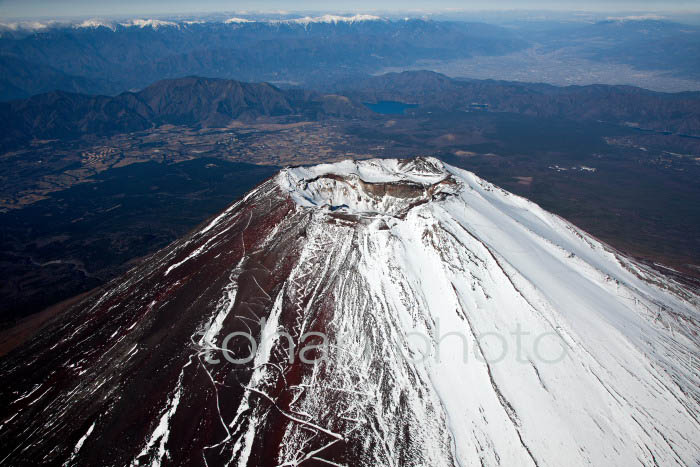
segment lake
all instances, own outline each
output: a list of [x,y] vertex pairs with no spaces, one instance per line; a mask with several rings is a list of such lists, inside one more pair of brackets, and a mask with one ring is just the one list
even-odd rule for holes
[[419,106],[416,104],[408,104],[396,101],[380,101],[376,103],[362,103],[376,113],[389,115],[396,114],[404,114],[406,109],[411,108],[415,108]]

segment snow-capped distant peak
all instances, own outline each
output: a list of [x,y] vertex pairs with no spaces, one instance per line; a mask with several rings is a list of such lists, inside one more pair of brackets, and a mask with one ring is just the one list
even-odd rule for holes
[[161,27],[178,27],[179,25],[175,22],[153,19],[134,19],[124,23],[120,23],[126,27],[139,27],[141,28],[150,27],[154,29],[157,29]]
[[226,24],[235,24],[252,23],[256,21],[250,20],[250,19],[235,17],[227,19],[223,22]]
[[361,14],[350,16],[341,16],[329,14],[317,17],[312,17],[308,16],[301,18],[286,20],[281,22],[307,25],[314,23],[324,23],[328,24],[349,23],[347,24],[367,21],[378,21],[382,19],[377,16]]
[[114,24],[109,22],[105,22],[98,19],[89,19],[74,25],[74,28],[95,28],[104,27],[109,29],[114,30],[115,28]]
[[[45,31],[55,28],[92,29],[104,27],[114,31],[120,26],[126,28],[151,28],[155,30],[163,27],[178,28],[192,25],[210,23],[206,20],[197,20],[175,21],[156,19],[146,19],[138,18],[126,20],[122,22],[112,22],[95,18],[85,20],[69,21],[50,20],[46,21],[30,21],[0,22],[0,31],[6,31],[24,33],[33,33]],[[331,25],[346,24],[351,24],[369,21],[379,21],[384,19],[377,16],[364,14],[359,14],[351,16],[344,16],[327,14],[315,17],[308,16],[300,18],[284,19],[252,19],[240,17],[234,17],[224,20],[224,24],[233,25],[243,25],[253,23],[261,23],[269,25],[277,25],[281,24],[309,26],[311,24],[327,24]]]

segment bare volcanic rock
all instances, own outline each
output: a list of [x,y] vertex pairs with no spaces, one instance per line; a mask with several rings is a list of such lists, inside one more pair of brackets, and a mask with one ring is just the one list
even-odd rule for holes
[[633,261],[560,218],[471,174],[426,157],[412,160],[374,160],[285,169],[183,239],[157,253],[53,321],[32,340],[0,361],[0,461],[7,465],[149,465],[256,466],[337,465],[354,466],[533,465],[695,465],[700,451],[700,380],[697,375],[699,295]]

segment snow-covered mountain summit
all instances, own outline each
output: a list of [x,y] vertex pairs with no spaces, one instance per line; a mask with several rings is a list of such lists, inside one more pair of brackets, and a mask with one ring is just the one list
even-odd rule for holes
[[70,311],[19,352],[0,363],[0,375],[11,384],[1,390],[0,438],[6,462],[48,461],[96,465],[433,465],[694,465],[700,451],[698,295],[617,252],[562,219],[469,173],[429,157],[410,160],[370,160],[285,169],[184,239],[158,253]]
[[[67,28],[86,29],[105,28],[115,31],[119,28],[151,28],[155,30],[166,27],[179,28],[195,25],[216,24],[223,22],[217,19],[192,19],[188,20],[176,19],[132,18],[119,20],[103,18],[80,19],[76,20],[62,19],[0,22],[0,31],[28,32],[36,32]],[[288,17],[280,18],[275,16],[268,18],[257,15],[250,17],[233,17],[223,20],[224,24],[230,25],[235,24],[239,25],[253,23],[272,26],[284,24],[289,25],[298,25],[306,27],[315,24],[324,24],[333,25],[344,24],[348,25],[367,22],[387,22],[389,19],[367,14],[343,15],[326,14],[319,16]]]
[[455,194],[458,187],[456,179],[430,159],[417,159],[408,161],[390,160],[378,160],[358,162],[350,161],[305,168],[286,169],[280,176],[279,184],[300,207],[325,208],[334,211],[360,215],[364,217],[405,214],[412,208],[435,199],[440,195]]

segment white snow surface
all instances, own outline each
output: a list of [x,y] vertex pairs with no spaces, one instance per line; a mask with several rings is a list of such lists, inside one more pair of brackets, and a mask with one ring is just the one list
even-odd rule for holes
[[[381,214],[394,215],[404,211],[417,202],[425,202],[435,193],[428,193],[431,186],[449,178],[448,174],[443,171],[436,171],[432,165],[418,164],[414,162],[405,163],[398,160],[374,160],[358,163],[349,160],[333,164],[324,164],[312,167],[304,167],[285,170],[280,176],[280,185],[285,189],[300,207],[322,207],[347,213],[368,215]],[[384,191],[383,187],[391,184],[412,187],[416,187],[415,193],[401,196],[388,190],[384,195],[378,195],[371,185],[379,186],[379,191]],[[444,193],[453,191],[452,186],[437,186],[433,191]]]
[[74,25],[74,28],[83,28],[92,29],[96,28],[103,27],[107,28],[113,31],[115,30],[115,25],[111,22],[105,21],[95,18],[91,19],[88,19]]
[[327,14],[322,16],[314,17],[308,16],[301,18],[282,20],[280,22],[307,25],[314,23],[336,24],[341,23],[354,23],[368,21],[378,21],[383,19],[377,16],[364,14],[358,14],[351,16],[343,16]]
[[234,17],[228,19],[223,22],[226,24],[234,24],[251,23],[256,21],[244,18]]
[[87,431],[79,440],[76,444],[74,448],[73,452],[69,460],[64,463],[64,466],[68,466],[72,465],[72,461],[77,455],[81,449],[84,443],[90,435],[94,429],[96,422],[92,422],[94,423],[89,427]]
[[155,19],[133,19],[121,24],[122,26],[129,27],[135,27],[144,28],[149,27],[155,29],[162,27],[179,27],[178,23],[170,21],[161,20]]
[[[124,20],[120,22],[94,18],[83,20],[63,20],[65,19],[22,21],[0,21],[0,31],[6,30],[16,32],[23,31],[29,33],[46,31],[55,28],[62,28],[71,27],[77,29],[105,27],[116,32],[116,26],[160,29],[164,27],[177,27],[212,22],[207,20],[172,20],[148,18],[136,18]],[[263,18],[252,18],[234,17],[224,20],[224,24],[241,25],[252,23],[259,23],[274,26],[281,24],[296,25],[307,27],[312,24],[353,24],[371,21],[384,21],[382,17],[366,14],[359,14],[347,16],[327,14],[320,16],[309,16],[287,19]]]
[[[230,271],[218,301],[202,316],[201,331],[191,337],[194,351],[151,426],[151,433],[132,465],[159,465],[169,459],[169,445],[181,399],[202,388],[186,384],[185,369],[193,363],[206,372],[222,436],[204,449],[203,466],[210,452],[227,453],[228,465],[252,465],[255,441],[266,435],[266,418],[273,412],[286,421],[275,465],[298,466],[313,461],[326,465],[389,466],[530,466],[697,465],[700,460],[700,337],[700,296],[692,290],[631,259],[559,217],[470,173],[429,157],[408,160],[380,159],[288,168],[235,203],[181,245],[191,252],[176,262],[177,249],[162,266],[167,277],[219,244],[236,224],[246,232],[254,216],[249,206],[295,205],[283,219],[265,228],[263,240],[248,246],[240,235],[243,257]],[[237,297],[251,258],[287,248],[294,250],[294,264],[274,294],[255,281],[267,318],[243,397],[231,407],[221,369],[204,357],[222,358],[220,345],[233,320],[251,324],[253,316]],[[302,367],[286,362],[287,334],[300,347],[303,335],[320,322],[329,344],[327,361]],[[335,457],[342,443],[351,448],[352,460]],[[292,385],[286,377],[300,374]]]
[[[328,330],[344,347],[325,367],[323,382],[309,376],[295,411],[316,420],[328,420],[330,411],[347,422],[338,436],[352,438],[351,420],[357,421],[357,428],[371,426],[376,445],[366,453],[376,465],[397,465],[396,450],[408,443],[416,465],[696,465],[700,460],[699,302],[697,293],[633,261],[559,217],[470,173],[428,157],[407,162],[391,159],[343,162],[283,170],[275,180],[303,212],[312,212],[314,219],[307,228],[307,245],[297,268],[304,280],[291,279],[288,296],[332,294],[334,311]],[[292,424],[286,432],[281,462],[298,463],[308,428]],[[407,184],[424,188],[410,199],[367,192],[366,184]],[[328,221],[339,213],[365,220],[354,224]]]

